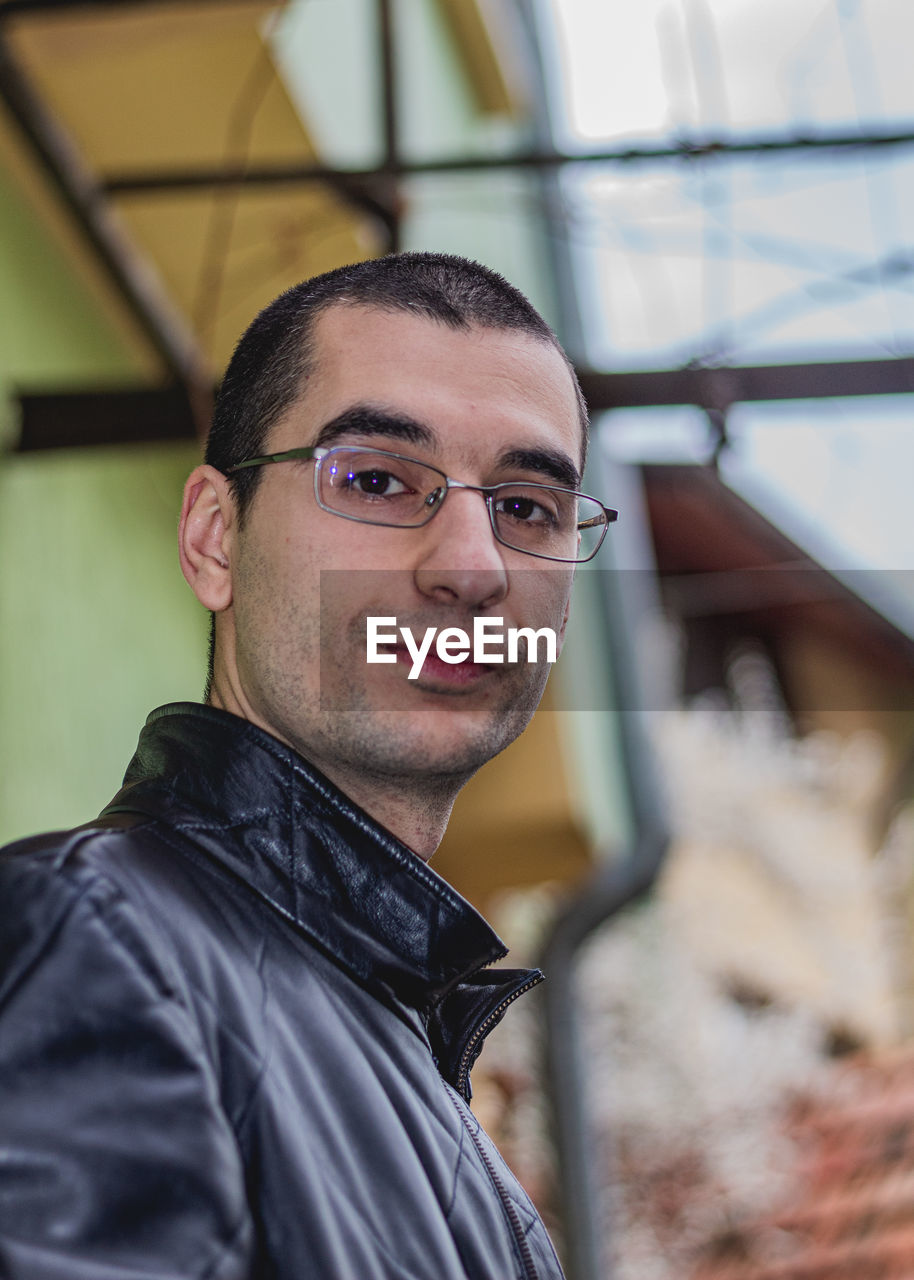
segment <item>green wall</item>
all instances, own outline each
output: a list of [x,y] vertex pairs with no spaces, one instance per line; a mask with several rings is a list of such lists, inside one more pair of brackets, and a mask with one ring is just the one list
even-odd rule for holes
[[0,469],[0,842],[41,829],[77,824],[93,816],[118,786],[146,712],[163,701],[200,698],[205,676],[207,617],[184,582],[178,565],[175,534],[183,479],[198,459],[195,445],[53,452],[7,457]]
[[[196,461],[196,446],[66,451],[20,455],[0,452],[0,842],[44,828],[80,823],[93,815],[117,787],[143,717],[152,705],[172,697],[200,697],[204,674],[206,623],[177,568],[174,531],[183,477]],[[16,392],[136,384],[140,372],[135,351],[9,172],[0,170],[0,445],[13,446],[17,437]]]
[[125,338],[88,295],[85,283],[68,262],[62,250],[48,234],[11,177],[0,169],[0,386],[30,389],[125,383],[137,376],[136,360]]

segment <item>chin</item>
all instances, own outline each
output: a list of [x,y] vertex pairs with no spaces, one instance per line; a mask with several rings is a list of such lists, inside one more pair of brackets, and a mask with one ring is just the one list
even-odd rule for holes
[[523,732],[532,716],[536,702],[528,707],[515,705],[495,716],[491,710],[428,709],[379,713],[368,722],[363,719],[359,726],[359,745],[352,758],[364,771],[405,780],[452,781],[461,785],[489,760],[506,748]]

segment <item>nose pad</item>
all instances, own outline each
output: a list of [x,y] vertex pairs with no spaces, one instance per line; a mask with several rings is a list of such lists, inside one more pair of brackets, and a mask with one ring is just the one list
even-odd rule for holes
[[429,493],[424,500],[424,506],[428,507],[432,512],[436,511],[440,506],[446,496],[447,490],[446,486],[438,486]]

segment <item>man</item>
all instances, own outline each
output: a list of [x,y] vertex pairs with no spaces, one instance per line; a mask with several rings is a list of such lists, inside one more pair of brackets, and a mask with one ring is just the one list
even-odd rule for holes
[[[440,645],[416,667],[406,637],[487,620],[562,636],[575,561],[594,553],[613,514],[595,500],[577,496],[587,421],[575,376],[551,332],[522,296],[494,273],[458,258],[418,253],[358,264],[303,283],[266,308],[243,337],[223,381],[204,463],[188,478],[180,524],[180,563],[197,597],[214,617],[207,705],[164,706],[150,716],[121,790],[99,819],[73,832],[26,840],[0,860],[0,1274],[13,1280],[281,1277],[285,1280],[503,1280],[561,1275],[541,1220],[469,1111],[469,1071],[488,1031],[540,974],[488,968],[505,950],[479,916],[427,867],[462,783],[525,727],[548,671],[523,649],[501,663],[487,650],[458,662]],[[366,660],[370,618],[387,626],[374,663]]]

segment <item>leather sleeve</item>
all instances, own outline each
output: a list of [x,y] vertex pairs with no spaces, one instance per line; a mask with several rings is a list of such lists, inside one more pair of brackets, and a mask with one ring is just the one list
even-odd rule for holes
[[0,1276],[5,1280],[156,1280],[240,1280],[251,1275],[252,1228],[244,1190],[244,1176],[233,1132],[219,1105],[218,1084],[202,1049],[191,1015],[143,938],[142,923],[113,886],[94,872],[25,857],[0,857]]

